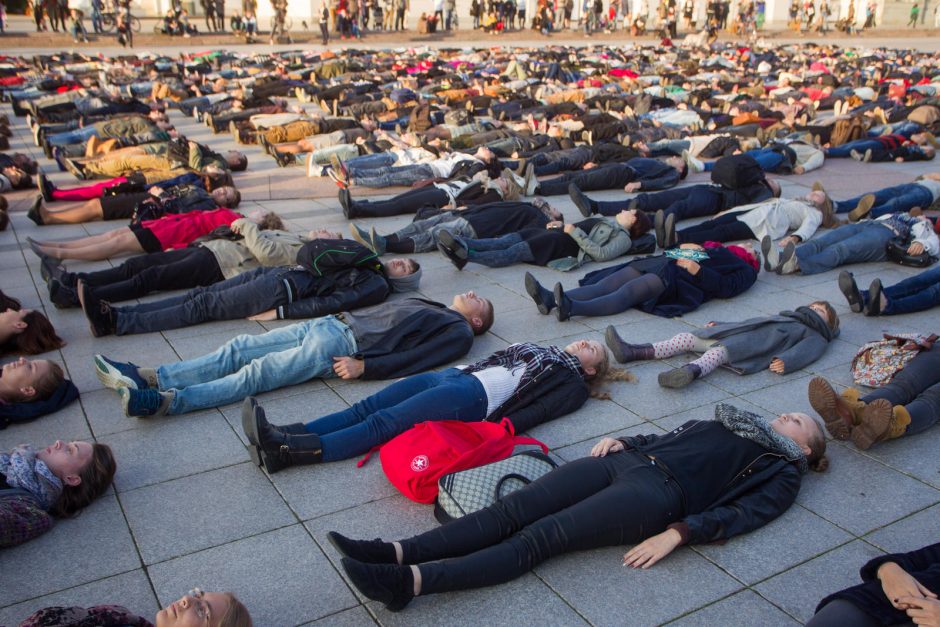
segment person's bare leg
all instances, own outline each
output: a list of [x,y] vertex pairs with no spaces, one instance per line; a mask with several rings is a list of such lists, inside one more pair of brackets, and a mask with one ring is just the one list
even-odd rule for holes
[[45,254],[58,259],[65,259],[86,260],[90,261],[101,260],[127,253],[141,253],[145,252],[136,237],[130,229],[120,230],[118,237],[112,237],[106,242],[80,248],[56,249],[51,249]]
[[81,248],[98,245],[102,245],[113,239],[120,238],[123,231],[132,235],[129,227],[121,227],[116,229],[97,235],[80,238],[68,241],[45,241],[37,242],[41,247],[46,248],[64,249]]
[[273,144],[272,148],[278,152],[284,154],[299,154],[306,151],[302,150],[299,143],[285,143],[283,144]]
[[100,199],[93,199],[88,201],[74,204],[71,206],[53,209],[48,208],[43,205],[40,206],[40,213],[45,224],[73,224],[99,220],[104,217]]

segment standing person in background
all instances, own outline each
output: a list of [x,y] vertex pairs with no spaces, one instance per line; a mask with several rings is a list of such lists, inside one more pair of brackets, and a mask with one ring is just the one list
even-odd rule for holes
[[218,30],[221,32],[225,32],[225,0],[215,0],[214,11],[218,25]]
[[200,0],[200,5],[204,12],[205,23],[207,32],[215,32],[217,29],[214,0]]
[[410,8],[409,0],[396,0],[396,7],[395,30],[406,30],[405,21],[406,14]]
[[911,7],[909,21],[907,25],[913,28],[916,28],[919,17],[920,9],[919,4],[914,3]]
[[103,32],[102,15],[102,0],[91,0],[91,21],[94,33],[99,34]]
[[327,0],[321,0],[319,24],[322,40],[321,42],[323,46],[328,45],[329,39],[329,6]]

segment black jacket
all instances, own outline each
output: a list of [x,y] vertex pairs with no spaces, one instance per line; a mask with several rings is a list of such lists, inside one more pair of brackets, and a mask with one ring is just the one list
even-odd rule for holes
[[581,375],[559,364],[552,364],[533,378],[524,386],[516,390],[511,397],[487,417],[488,421],[499,421],[503,416],[511,419],[516,432],[522,432],[540,424],[575,411],[585,403],[589,396],[589,388]]
[[[781,455],[768,451],[740,470],[733,479],[722,488],[720,496],[702,511],[686,511],[682,521],[670,526],[676,529],[682,536],[683,543],[699,543],[722,542],[730,538],[759,528],[783,514],[795,500],[801,486],[801,476],[797,467]],[[669,434],[663,435],[642,435],[620,439],[626,448],[641,451],[660,438],[673,437],[679,432],[688,429],[689,422]],[[696,481],[706,484],[717,479],[702,475],[701,468],[696,475]],[[697,445],[708,446],[706,441]],[[742,444],[748,442],[741,437]]]
[[843,599],[849,601],[884,625],[908,624],[910,620],[906,613],[894,608],[884,594],[880,580],[876,577],[878,568],[885,563],[892,562],[897,564],[929,590],[936,592],[940,589],[940,542],[911,552],[885,555],[871,560],[861,568],[860,575],[864,583],[845,589],[828,596],[820,602],[816,610],[817,613],[827,604],[837,599]]
[[[434,301],[419,299],[431,306],[410,316],[387,333],[379,344],[354,356],[364,361],[363,379],[386,379],[402,377],[421,372],[457,359],[468,352],[473,342],[473,332],[471,326],[461,314]],[[386,306],[395,307],[395,302]]]
[[[349,240],[318,239],[305,244],[298,253],[298,263],[317,279],[312,283],[306,282],[308,287],[305,293],[296,294],[296,300],[277,308],[278,319],[317,317],[377,304],[383,302],[392,291],[383,266],[373,252],[356,242]],[[285,268],[285,276],[289,277],[294,270]]]

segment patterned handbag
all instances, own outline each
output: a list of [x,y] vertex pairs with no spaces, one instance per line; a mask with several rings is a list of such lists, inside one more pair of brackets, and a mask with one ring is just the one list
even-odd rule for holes
[[439,490],[435,507],[435,518],[442,524],[484,508],[493,504],[508,494],[521,488],[549,472],[559,465],[546,454],[538,450],[519,452],[505,459],[481,466],[445,475],[438,480]]
[[884,339],[867,343],[861,347],[853,359],[851,366],[854,381],[859,384],[875,388],[884,386],[922,350],[930,350],[938,338],[936,334],[929,335],[919,334],[892,334],[884,333]]

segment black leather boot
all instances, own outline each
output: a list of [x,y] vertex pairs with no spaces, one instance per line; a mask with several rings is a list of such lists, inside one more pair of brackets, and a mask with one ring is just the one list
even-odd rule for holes
[[307,433],[303,423],[294,423],[282,426],[271,425],[266,419],[264,410],[254,397],[247,397],[243,403],[242,414],[242,426],[250,443],[249,454],[255,463],[266,468],[272,474],[290,465],[319,463],[322,458],[322,452],[319,435]]

